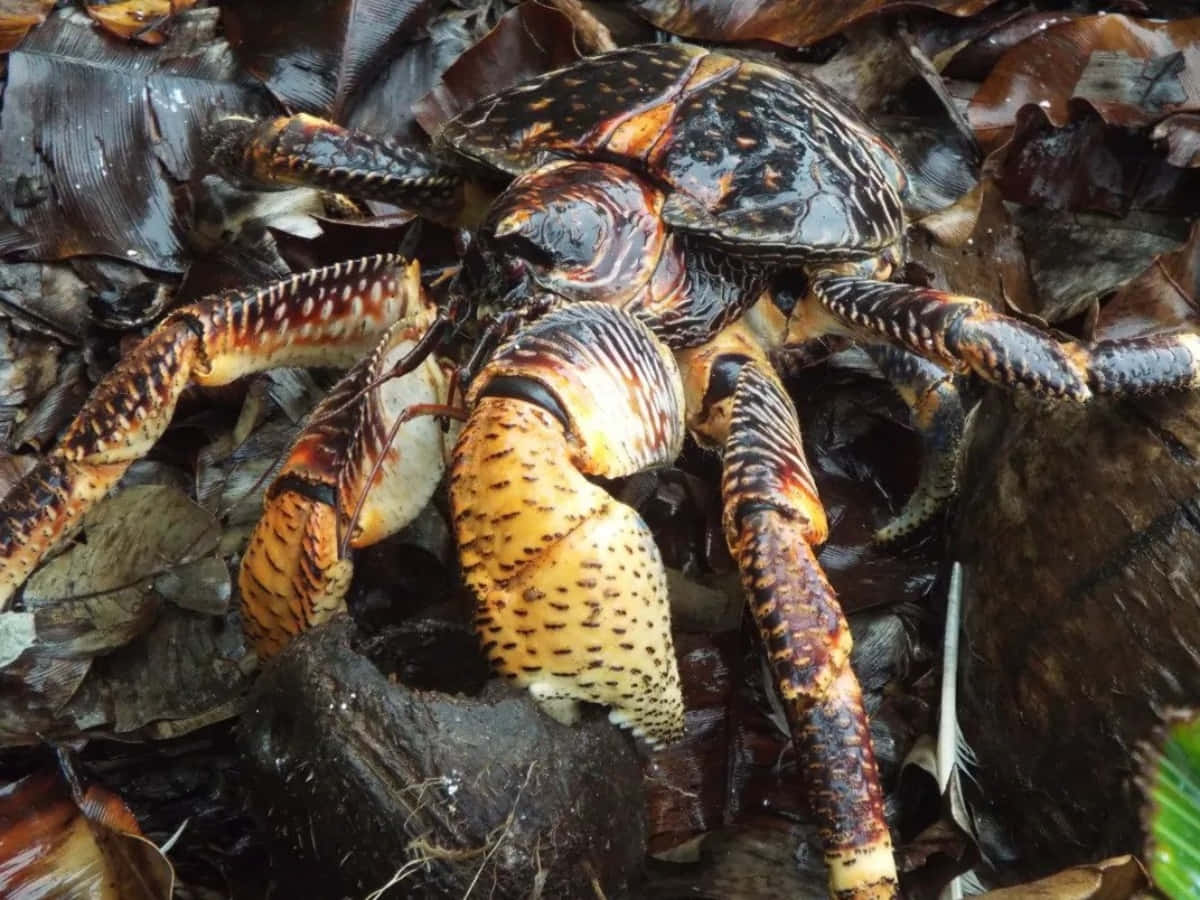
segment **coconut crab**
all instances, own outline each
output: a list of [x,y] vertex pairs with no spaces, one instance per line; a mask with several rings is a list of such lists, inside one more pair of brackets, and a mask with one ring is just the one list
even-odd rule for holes
[[[464,575],[478,602],[477,629],[493,665],[565,721],[582,699],[611,706],[613,718],[656,743],[678,738],[684,724],[661,559],[644,522],[588,478],[618,477],[674,460],[687,432],[722,454],[725,532],[767,649],[796,743],[830,869],[830,889],[838,897],[888,897],[897,894],[895,864],[844,615],[814,555],[828,529],[805,458],[795,412],[769,354],[829,334],[861,340],[910,406],[928,456],[915,494],[879,537],[890,540],[921,524],[952,491],[963,416],[951,375],[969,370],[994,383],[1062,399],[1187,387],[1200,382],[1200,338],[1183,334],[1085,346],[1065,344],[974,299],[886,281],[904,257],[903,169],[893,150],[829,90],[771,67],[683,44],[627,48],[582,61],[485,100],[445,126],[430,157],[301,115],[268,122],[226,119],[213,128],[217,166],[260,184],[312,183],[399,203],[439,220],[477,226],[446,311],[437,311],[422,294],[415,265],[384,255],[313,270],[261,290],[221,296],[175,311],[99,385],[60,443],[0,506],[0,590],[9,598],[45,553],[162,433],[186,384],[220,384],[269,366],[360,362],[317,410],[267,494],[267,510],[244,555],[240,579],[246,631],[264,657],[341,608],[352,571],[348,548],[368,545],[401,528],[431,496],[449,456],[451,505]],[[456,379],[446,342],[470,318],[484,323],[479,343]],[[798,295],[769,289],[780,271],[803,272],[806,289]],[[452,442],[433,415],[466,419]]]

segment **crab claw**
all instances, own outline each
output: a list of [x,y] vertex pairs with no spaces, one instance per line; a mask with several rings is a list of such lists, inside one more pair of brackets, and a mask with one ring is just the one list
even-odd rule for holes
[[682,387],[674,358],[649,330],[626,313],[604,304],[580,303],[550,313],[517,334],[497,352],[475,380],[467,401],[471,412],[453,456],[451,500],[464,575],[478,602],[477,628],[491,663],[510,680],[527,687],[554,717],[571,722],[580,699],[610,706],[610,717],[653,743],[674,741],[683,732],[683,705],[670,628],[665,572],[651,532],[637,514],[587,477],[618,477],[674,460],[684,437]]
[[455,431],[446,432],[434,417],[422,416],[396,422],[409,410],[448,404],[451,378],[434,357],[427,357],[414,371],[370,387],[417,344],[434,316],[431,305],[389,328],[373,352],[346,375],[314,411],[266,494],[264,514],[253,531],[239,571],[243,628],[261,660],[277,654],[297,633],[322,623],[343,610],[354,567],[344,550],[369,546],[401,530],[422,510],[439,484]]

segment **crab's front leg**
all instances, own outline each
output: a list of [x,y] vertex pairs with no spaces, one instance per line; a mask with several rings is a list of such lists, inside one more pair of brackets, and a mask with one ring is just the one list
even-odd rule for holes
[[514,682],[527,687],[557,719],[570,721],[580,700],[608,705],[611,718],[654,742],[670,742],[683,734],[683,705],[671,635],[665,570],[650,531],[634,510],[614,499],[588,476],[617,477],[675,460],[684,436],[682,387],[674,358],[646,327],[619,309],[586,301],[556,310],[524,328],[502,346],[474,380],[467,400],[470,414],[453,455],[450,495],[464,575],[478,602],[477,629],[493,667]]
[[971,371],[1000,386],[1025,390],[1036,395],[1082,402],[1094,395],[1133,395],[1200,386],[1200,336],[1188,332],[1100,342],[1092,345],[1059,342],[1041,329],[999,313],[982,300],[928,288],[875,281],[859,277],[824,277],[814,279],[812,289],[817,302],[832,317],[825,327],[849,332],[860,338],[890,343],[932,360],[953,371]]
[[353,569],[349,551],[374,544],[406,527],[426,505],[440,482],[456,431],[446,429],[432,413],[452,411],[450,366],[427,356],[416,369],[398,378],[385,377],[390,368],[414,348],[436,316],[431,302],[388,329],[372,352],[353,368],[314,410],[265,496],[264,511],[252,534],[238,572],[243,628],[261,660],[273,656],[301,631],[320,624],[344,609]]
[[839,898],[889,898],[897,895],[898,885],[889,830],[883,814],[883,799],[859,683],[850,665],[851,635],[841,607],[813,552],[827,537],[826,517],[806,462],[794,407],[745,323],[736,323],[705,345],[680,354],[687,388],[689,426],[702,439],[723,450],[723,520],[727,541],[739,566],[752,611],[767,650],[792,733],[829,870],[831,894]]
[[378,255],[310,271],[258,290],[220,295],[173,312],[98,384],[58,445],[0,502],[0,607],[4,606],[40,561],[75,526],[89,507],[107,493],[133,462],[145,455],[166,429],[179,398],[188,384],[221,385],[249,373],[279,366],[304,365],[347,366],[370,350],[385,329],[420,303],[419,271],[393,255]]
[[256,187],[318,187],[359,198],[388,202],[451,225],[476,221],[490,199],[486,191],[435,156],[416,149],[381,140],[370,135],[306,114],[266,119],[230,116],[215,120],[206,133],[210,162],[219,173],[237,182]]

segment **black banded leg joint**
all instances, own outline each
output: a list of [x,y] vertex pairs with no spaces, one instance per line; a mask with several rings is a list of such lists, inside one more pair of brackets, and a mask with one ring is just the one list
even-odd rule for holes
[[957,491],[965,420],[964,408],[953,377],[935,364],[904,350],[884,345],[870,345],[867,351],[883,374],[893,385],[910,410],[911,423],[920,437],[922,452],[921,468],[916,487],[900,512],[876,532],[875,539],[881,543],[893,542],[919,529],[936,515]]

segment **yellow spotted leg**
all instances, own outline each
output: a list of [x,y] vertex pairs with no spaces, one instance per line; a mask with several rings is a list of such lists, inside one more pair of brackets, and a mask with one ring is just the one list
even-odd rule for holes
[[111,489],[132,463],[146,454],[167,427],[181,393],[189,384],[223,385],[249,373],[279,366],[313,365],[348,366],[374,347],[383,331],[410,312],[419,297],[419,272],[395,255],[377,255],[306,272],[257,290],[219,295],[173,312],[101,380],[54,450],[0,501],[0,608],[4,608],[35,567],[80,520],[87,509]]
[[605,304],[579,303],[553,311],[525,328],[499,349],[474,380],[468,396],[469,416],[453,456],[450,495],[464,575],[478,602],[477,629],[490,662],[508,679],[527,688],[560,721],[573,722],[579,700],[610,706],[610,717],[653,743],[674,741],[683,732],[683,705],[671,634],[665,572],[652,534],[633,509],[617,501],[587,476],[618,477],[675,460],[684,438],[682,385],[671,352],[630,315]]

